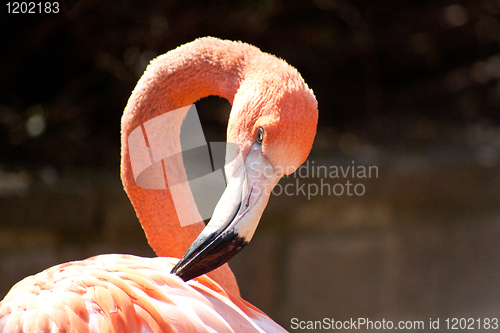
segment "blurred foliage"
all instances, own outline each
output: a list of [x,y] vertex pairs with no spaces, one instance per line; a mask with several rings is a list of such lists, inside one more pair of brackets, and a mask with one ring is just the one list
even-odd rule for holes
[[402,1],[390,0],[368,1],[322,0],[309,1],[259,0],[180,1],[168,0],[129,1],[61,0],[63,11],[58,15],[37,15],[7,14],[4,6],[0,19],[0,38],[2,42],[0,76],[0,166],[37,164],[116,168],[119,162],[119,127],[121,113],[134,86],[150,59],[195,38],[209,35],[251,43],[286,60],[298,69],[317,95],[320,109],[320,129],[324,135],[319,144],[329,149],[345,141],[341,133],[354,133],[356,140],[374,145],[400,145],[409,148],[435,143],[469,133],[476,128],[496,127],[500,119],[500,0],[434,1]]

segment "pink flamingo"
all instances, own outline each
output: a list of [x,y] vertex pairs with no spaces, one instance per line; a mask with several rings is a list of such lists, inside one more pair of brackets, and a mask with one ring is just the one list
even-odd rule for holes
[[[304,162],[312,146],[317,124],[317,102],[312,92],[295,69],[283,61],[248,44],[209,38],[201,38],[171,51],[153,60],[136,86],[125,109],[122,121],[122,153],[121,174],[124,187],[134,207],[151,246],[159,257],[151,258],[112,254],[58,265],[26,278],[15,285],[0,304],[0,333],[16,332],[285,332],[283,328],[255,307],[240,298],[237,283],[226,262],[250,241],[274,186],[282,175],[291,173]],[[244,162],[237,166],[207,228],[201,222],[181,228],[169,189],[147,190],[136,185],[132,170],[127,139],[132,131],[146,121],[166,112],[191,104],[207,95],[217,95],[228,99],[232,105],[226,140],[240,146]],[[263,172],[271,167],[274,172]]]

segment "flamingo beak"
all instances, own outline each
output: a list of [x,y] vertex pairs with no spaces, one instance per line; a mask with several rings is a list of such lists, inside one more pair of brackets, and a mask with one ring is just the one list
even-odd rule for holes
[[245,245],[249,243],[254,233],[274,187],[281,177],[277,175],[274,168],[262,152],[262,145],[256,142],[252,146],[244,164],[242,157],[240,163],[234,168],[235,172],[229,178],[227,186],[216,207],[210,221],[171,272],[186,281],[211,271],[227,262],[242,249]]

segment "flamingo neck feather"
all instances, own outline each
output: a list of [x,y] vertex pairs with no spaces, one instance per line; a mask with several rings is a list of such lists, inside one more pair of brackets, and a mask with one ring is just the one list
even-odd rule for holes
[[[121,175],[124,186],[144,230],[149,243],[158,256],[180,258],[205,227],[202,221],[181,228],[169,189],[159,190],[144,189],[136,185],[131,166],[128,143],[128,137],[133,130],[147,121],[166,112],[190,105],[201,98],[211,95],[217,95],[225,98],[232,103],[244,76],[245,68],[252,54],[259,50],[247,44],[224,41],[213,38],[203,38],[184,45],[153,60],[139,81],[130,98],[123,114],[121,135],[122,152]],[[235,279],[227,264],[208,274],[226,289],[238,295],[238,288]],[[180,122],[177,126],[180,131]]]

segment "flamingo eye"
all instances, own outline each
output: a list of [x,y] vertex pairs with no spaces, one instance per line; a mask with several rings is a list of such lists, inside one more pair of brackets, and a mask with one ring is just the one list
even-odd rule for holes
[[264,129],[261,127],[259,127],[256,132],[256,142],[260,144],[262,143],[264,136]]

